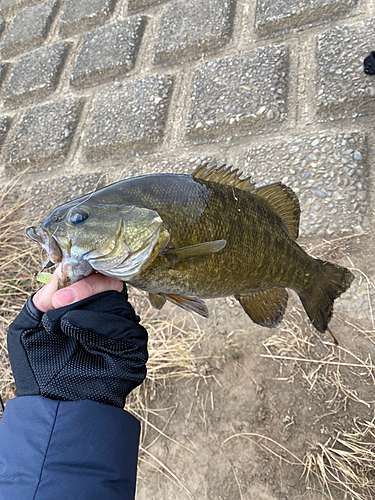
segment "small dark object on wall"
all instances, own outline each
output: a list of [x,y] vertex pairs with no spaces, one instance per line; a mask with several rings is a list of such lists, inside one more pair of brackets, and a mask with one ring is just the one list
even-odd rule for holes
[[369,75],[375,75],[375,51],[372,51],[364,60],[364,72]]

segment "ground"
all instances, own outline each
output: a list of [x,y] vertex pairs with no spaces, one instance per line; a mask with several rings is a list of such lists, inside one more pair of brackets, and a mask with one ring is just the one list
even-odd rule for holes
[[[371,500],[375,493],[375,475],[373,471],[375,456],[375,427],[374,423],[375,377],[373,368],[374,344],[375,270],[372,257],[373,235],[369,233],[343,237],[330,241],[322,240],[317,244],[301,240],[300,244],[311,254],[349,267],[356,276],[352,286],[335,304],[335,312],[330,326],[340,345],[336,347],[328,334],[320,335],[312,327],[297,296],[291,291],[287,313],[283,322],[273,330],[254,325],[233,297],[206,301],[211,315],[207,320],[167,303],[160,312],[152,309],[143,293],[131,288],[128,295],[149,331],[149,377],[145,385],[127,399],[127,409],[142,421],[137,500],[162,499],[228,500],[343,499]],[[14,387],[7,357],[5,338],[7,325],[17,313],[31,290],[38,286],[32,276],[46,259],[24,235],[31,216],[23,207],[14,212],[13,207],[19,203],[12,191],[2,198],[4,210],[1,214],[1,245],[4,251],[0,258],[1,336],[1,392],[4,397],[14,397]]]
[[[158,387],[148,404],[147,418],[159,431],[149,428],[142,444],[137,500],[187,498],[215,500],[258,499],[263,500],[373,498],[375,475],[363,459],[372,461],[375,447],[374,432],[364,436],[365,423],[373,422],[375,390],[372,362],[374,347],[374,327],[363,318],[356,326],[339,300],[331,325],[340,345],[334,346],[329,335],[320,335],[311,327],[297,297],[292,295],[284,323],[273,331],[253,324],[233,298],[208,301],[211,319],[192,317],[186,319],[185,329],[202,332],[202,338],[191,353],[195,369],[195,377],[167,380],[165,387]],[[348,464],[357,478],[355,486],[350,484],[348,476],[343,476],[345,462],[340,463],[340,449],[347,453]],[[173,306],[168,304],[163,311],[164,318],[177,323],[182,313]],[[369,442],[368,447],[351,449],[334,440],[339,436],[347,445],[359,447],[357,439]],[[350,256],[354,262],[364,259],[366,251],[357,250]],[[346,485],[323,484],[322,472],[329,483],[335,482],[334,473]],[[282,359],[271,359],[270,354],[279,355]],[[351,498],[349,488],[356,492]],[[371,248],[367,239],[364,247]],[[340,262],[348,266],[343,257]]]

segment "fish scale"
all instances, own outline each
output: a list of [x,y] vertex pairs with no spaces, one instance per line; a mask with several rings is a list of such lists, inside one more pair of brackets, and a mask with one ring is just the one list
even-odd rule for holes
[[300,211],[298,198],[290,188],[280,183],[257,188],[250,178],[242,178],[239,170],[225,165],[212,167],[203,164],[190,175],[159,174],[127,179],[106,187],[92,194],[58,207],[36,228],[29,228],[28,235],[40,243],[55,260],[61,262],[59,269],[59,286],[65,286],[84,277],[94,269],[107,275],[120,279],[149,292],[152,304],[160,308],[168,300],[186,309],[207,316],[208,312],[202,299],[235,295],[246,312],[257,324],[272,327],[281,322],[288,299],[286,288],[293,289],[299,296],[310,319],[319,332],[324,332],[331,318],[334,300],[350,286],[353,276],[346,268],[309,256],[295,241],[298,235]]

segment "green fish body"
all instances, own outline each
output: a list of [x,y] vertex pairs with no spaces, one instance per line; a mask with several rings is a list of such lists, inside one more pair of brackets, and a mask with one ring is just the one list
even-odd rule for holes
[[225,166],[209,168],[204,164],[190,175],[159,174],[127,179],[57,208],[36,228],[28,229],[29,236],[43,245],[53,262],[62,262],[61,283],[67,285],[90,273],[93,269],[122,280],[150,293],[150,300],[155,307],[161,308],[166,300],[205,316],[209,315],[202,299],[235,295],[251,319],[261,325],[271,327],[281,322],[288,300],[287,288],[294,290],[299,296],[311,321],[320,332],[324,332],[331,317],[334,300],[350,286],[353,276],[347,269],[309,256],[297,243],[300,210],[297,197],[291,189],[279,183],[257,188],[250,182],[250,178],[242,179],[237,169]]

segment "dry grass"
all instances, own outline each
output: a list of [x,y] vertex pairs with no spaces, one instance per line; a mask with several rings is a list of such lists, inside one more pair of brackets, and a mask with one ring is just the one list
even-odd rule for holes
[[[369,392],[368,387],[375,389],[374,369],[371,355],[364,357],[340,346],[336,348],[332,343],[324,341],[306,324],[304,312],[295,307],[292,313],[275,334],[264,343],[266,351],[265,357],[274,359],[280,366],[280,379],[290,382],[300,376],[306,385],[306,390],[329,393],[326,416],[338,414],[345,411],[349,403],[360,405],[374,414],[374,400],[366,397]],[[190,448],[168,436],[168,426],[177,408],[178,402],[172,407],[157,410],[149,408],[149,402],[156,397],[158,389],[177,379],[200,377],[196,359],[191,350],[201,341],[202,333],[198,327],[186,327],[184,318],[177,314],[175,318],[162,316],[151,308],[145,296],[136,290],[130,290],[130,298],[149,333],[149,353],[148,374],[146,382],[127,399],[127,409],[143,422],[142,428],[140,460],[153,467],[191,495],[173,471],[151,454],[150,449],[158,439],[170,440],[194,454],[194,442]],[[323,489],[329,498],[333,498],[331,490],[340,489],[347,499],[368,500],[375,497],[375,428],[374,419],[360,421],[354,420],[350,429],[331,429],[329,438],[323,443],[307,444],[302,456],[298,457],[282,445],[266,436],[254,433],[236,434],[227,440],[239,437],[249,439],[278,459],[303,468],[306,479],[311,486]],[[13,380],[7,355],[5,338],[7,327],[22,307],[26,299],[36,284],[32,277],[33,272],[40,269],[44,258],[37,245],[25,238],[25,229],[27,225],[27,194],[18,190],[19,176],[0,189],[0,392],[5,400],[14,396]],[[318,256],[334,260],[348,255],[360,246],[360,236],[341,238],[332,242],[327,242],[308,250]],[[371,328],[346,322],[352,329],[353,335],[374,345],[375,329],[370,299],[369,301]],[[374,280],[357,269],[357,275],[367,282],[368,290],[375,289]],[[159,428],[149,421],[154,414],[162,424]],[[288,366],[288,373],[284,376],[284,366]]]
[[[169,436],[167,432],[168,426],[178,407],[178,401],[172,406],[158,409],[150,408],[149,403],[157,398],[158,392],[169,384],[181,379],[200,378],[198,363],[203,359],[195,357],[192,351],[199,343],[203,335],[192,314],[188,314],[196,327],[186,326],[187,314],[175,309],[172,314],[163,318],[158,317],[161,312],[155,312],[142,292],[135,289],[130,289],[129,294],[136,312],[143,318],[142,323],[149,333],[149,360],[147,366],[147,380],[127,398],[126,409],[142,422],[141,431],[139,461],[143,463],[156,472],[164,476],[185,491],[189,499],[193,497],[191,493],[170,468],[157,457],[151,453],[150,449],[160,439],[171,441],[194,454],[193,446],[188,447]],[[159,426],[153,424],[150,420],[156,421],[160,422]],[[140,472],[137,479],[142,482],[142,476]]]
[[27,205],[28,201],[27,192],[20,192],[19,185],[21,174],[7,183],[0,191],[0,246],[1,250],[0,257],[0,381],[1,393],[5,401],[14,395],[14,386],[6,346],[6,332],[8,326],[21,309],[31,291],[33,284],[31,269],[37,269],[40,264],[41,255],[38,249],[25,237]]
[[375,489],[375,423],[371,422],[354,422],[353,432],[343,432],[337,431],[335,437],[330,437],[326,443],[320,444],[314,452],[308,452],[305,458],[306,478],[310,479],[310,471],[314,471],[314,473],[323,488],[332,499],[331,489],[338,489],[346,493],[348,498],[359,500],[368,500],[374,497]]
[[[149,334],[148,348],[149,352],[148,370],[146,382],[134,391],[127,399],[126,408],[143,422],[142,428],[140,460],[148,463],[186,490],[184,486],[169,468],[149,452],[149,448],[160,437],[170,439],[165,432],[167,426],[176,408],[163,408],[160,412],[168,415],[164,426],[160,429],[149,422],[150,411],[147,403],[156,396],[158,390],[170,380],[185,378],[198,377],[192,350],[202,338],[200,327],[185,329],[186,316],[166,317],[151,307],[144,294],[132,288],[129,293],[129,297]],[[9,325],[20,311],[30,293],[40,287],[33,274],[40,270],[46,258],[36,244],[26,237],[25,231],[29,224],[27,205],[33,201],[28,198],[28,192],[19,187],[21,174],[4,186],[0,191],[0,375],[0,394],[4,402],[13,397],[15,388],[6,346],[6,333]],[[157,438],[146,447],[145,440],[151,429],[157,432]]]
[[[278,456],[281,460],[292,463],[285,458],[285,453],[293,459],[293,463],[302,467],[309,489],[321,489],[329,499],[337,498],[335,491],[339,490],[346,500],[369,500],[375,498],[375,374],[372,354],[375,335],[370,296],[368,298],[370,328],[341,319],[341,324],[350,332],[351,338],[346,341],[348,348],[325,341],[310,327],[304,323],[302,310],[296,307],[278,331],[263,344],[266,352],[262,357],[274,359],[280,366],[280,379],[290,383],[300,376],[308,392],[324,395],[325,411],[313,423],[325,420],[325,433],[330,437],[324,442],[306,443],[306,449],[311,448],[304,456],[298,457],[278,443],[264,436],[257,436],[256,444],[265,447],[264,443],[272,441],[272,448],[266,447],[267,451]],[[351,422],[345,422],[349,406],[355,407],[360,415],[368,415],[367,419],[353,417]],[[368,291],[375,289],[374,279],[364,275],[363,271],[355,270],[356,274],[366,280]],[[278,455],[276,449],[283,449],[284,456]],[[337,428],[338,421],[343,427]]]
[[[260,356],[272,359],[279,364],[280,380],[291,384],[298,378],[302,379],[307,391],[324,395],[327,411],[311,422],[315,424],[324,419],[326,441],[312,444],[306,441],[301,453],[295,453],[279,442],[267,436],[255,432],[237,433],[223,441],[222,446],[235,438],[249,441],[282,463],[301,468],[301,477],[305,478],[307,490],[321,491],[322,495],[331,500],[339,498],[346,500],[370,500],[375,498],[375,371],[371,354],[362,356],[354,353],[350,350],[321,340],[305,323],[303,327],[303,311],[295,308],[288,321],[284,321],[279,331],[263,343],[267,353]],[[364,409],[358,413],[369,415],[369,420],[354,417],[350,422],[342,423],[343,428],[332,426],[336,422],[344,422],[349,405]],[[361,328],[357,332],[352,325],[354,335],[362,334]],[[366,340],[373,332],[368,332],[363,336]]]

